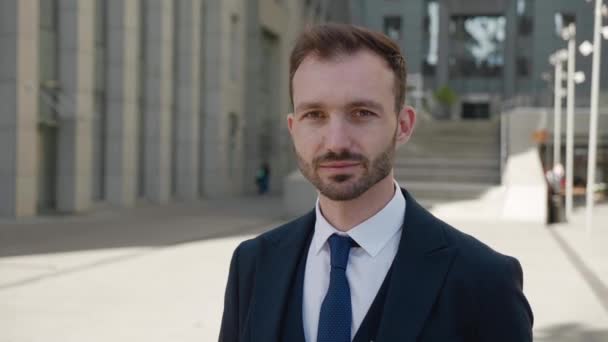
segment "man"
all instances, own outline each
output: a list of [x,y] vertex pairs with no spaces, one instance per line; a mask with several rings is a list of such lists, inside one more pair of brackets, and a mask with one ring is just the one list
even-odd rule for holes
[[406,79],[405,63],[397,45],[384,35],[349,25],[329,24],[310,28],[301,35],[292,53],[290,62],[291,90],[294,112],[288,116],[288,126],[301,172],[319,190],[315,209],[300,218],[243,243],[234,251],[225,297],[225,305],[220,336],[222,342],[243,341],[266,342],[274,341],[365,342],[464,341],[513,342],[532,341],[532,312],[522,292],[522,270],[516,259],[497,253],[485,245],[434,217],[417,203],[410,194],[395,182],[392,169],[396,148],[406,142],[412,133],[415,121],[414,109],[404,106]]

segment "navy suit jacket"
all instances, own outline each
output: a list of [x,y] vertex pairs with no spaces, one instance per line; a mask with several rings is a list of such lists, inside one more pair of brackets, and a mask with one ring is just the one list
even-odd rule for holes
[[[433,216],[402,189],[407,203],[402,235],[398,251],[393,263],[390,281],[376,342],[444,341],[449,342],[532,342],[533,313],[522,291],[523,276],[521,266],[515,258],[498,253],[474,238],[461,232]],[[239,245],[232,257],[225,297],[224,309],[219,342],[273,342],[279,340],[287,297],[300,256],[314,230],[315,210],[306,215]]]

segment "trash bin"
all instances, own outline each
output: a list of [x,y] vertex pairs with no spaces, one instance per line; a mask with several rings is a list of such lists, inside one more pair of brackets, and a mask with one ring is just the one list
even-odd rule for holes
[[549,215],[549,223],[556,223],[565,222],[565,212],[564,197],[559,194],[550,194]]

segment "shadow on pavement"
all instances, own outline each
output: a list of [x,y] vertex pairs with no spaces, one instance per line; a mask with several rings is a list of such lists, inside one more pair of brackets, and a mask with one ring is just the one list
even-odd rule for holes
[[576,323],[568,323],[566,324],[560,324],[536,331],[534,341],[539,342],[603,342],[608,341],[608,330],[602,330],[589,328]]
[[[591,288],[594,294],[605,311],[608,313],[608,288],[602,281],[585,263],[577,253],[568,243],[565,239],[560,236],[559,233],[554,230],[549,228],[549,232],[554,239],[565,254],[571,263]],[[603,341],[608,341],[608,337],[602,340]]]
[[126,247],[156,247],[173,245],[187,242],[260,233],[282,222],[282,202],[280,197],[241,197],[228,199],[158,205],[145,204],[129,209],[100,208],[83,215],[50,216],[0,222],[0,257]]

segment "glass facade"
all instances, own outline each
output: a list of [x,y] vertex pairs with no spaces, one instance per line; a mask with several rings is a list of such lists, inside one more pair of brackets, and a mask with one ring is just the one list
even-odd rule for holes
[[472,77],[483,78],[497,78],[502,76],[505,59],[504,55],[506,32],[506,20],[504,16],[452,16],[449,24],[450,46],[450,78]]

